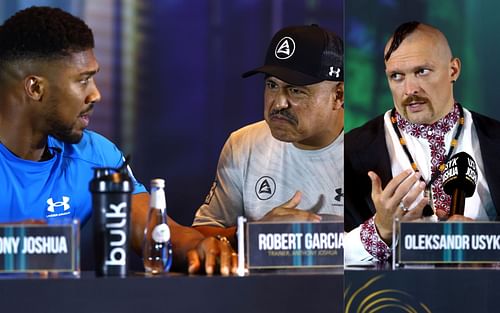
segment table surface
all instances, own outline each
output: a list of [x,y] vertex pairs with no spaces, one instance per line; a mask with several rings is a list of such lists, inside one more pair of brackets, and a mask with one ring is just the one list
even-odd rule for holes
[[83,272],[80,278],[74,279],[0,279],[0,300],[3,312],[68,312],[72,313],[141,312],[260,312],[326,312],[331,313],[343,311],[343,275],[338,273],[253,274],[243,277],[219,277],[189,276],[181,274],[171,274],[161,277],[146,277],[140,274],[125,278],[98,278],[91,272]]

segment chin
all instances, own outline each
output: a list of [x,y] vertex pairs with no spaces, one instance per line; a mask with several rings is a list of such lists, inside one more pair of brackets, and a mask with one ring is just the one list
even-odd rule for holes
[[271,133],[274,138],[280,141],[287,142],[295,142],[296,140],[296,138],[292,135],[287,132],[279,131],[273,131],[271,128]]
[[73,133],[57,134],[53,134],[54,137],[66,143],[71,144],[76,144],[80,142],[83,136],[83,132],[71,132]]
[[413,113],[407,114],[406,119],[412,123],[417,124],[431,124],[434,122],[432,114],[430,114],[427,112],[420,112],[418,113]]

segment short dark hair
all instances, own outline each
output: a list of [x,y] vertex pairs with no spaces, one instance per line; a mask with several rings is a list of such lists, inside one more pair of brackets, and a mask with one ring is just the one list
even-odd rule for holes
[[71,53],[78,52],[94,48],[94,40],[92,32],[88,26],[79,18],[72,15],[58,8],[44,7],[36,7],[34,6],[18,12],[6,20],[4,24],[0,26],[0,63],[22,60],[41,59],[54,59],[66,57]]
[[406,37],[415,31],[415,30],[421,23],[417,21],[410,21],[412,22],[407,22],[400,25],[397,28],[394,32],[392,36],[392,39],[391,44],[389,48],[384,57],[385,61],[389,61],[388,60],[393,52],[397,49]]

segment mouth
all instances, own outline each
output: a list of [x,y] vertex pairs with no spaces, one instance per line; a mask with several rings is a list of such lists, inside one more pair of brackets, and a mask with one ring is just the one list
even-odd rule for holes
[[418,98],[416,99],[407,99],[410,101],[405,101],[405,103],[404,104],[408,111],[412,113],[420,112],[420,111],[424,110],[428,102],[426,99]]
[[290,113],[286,111],[282,111],[280,112],[272,112],[270,115],[270,120],[273,122],[279,122],[277,123],[284,122],[289,123],[297,126],[298,122],[295,116],[294,116]]
[[85,128],[88,127],[90,119],[90,117],[93,111],[93,107],[90,107],[90,108],[81,113],[78,117],[78,118],[82,124],[84,129]]

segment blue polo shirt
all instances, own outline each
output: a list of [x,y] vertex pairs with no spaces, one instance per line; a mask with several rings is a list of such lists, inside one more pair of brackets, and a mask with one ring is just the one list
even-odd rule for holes
[[[82,225],[89,220],[92,212],[92,199],[88,184],[93,177],[93,167],[120,167],[124,159],[123,154],[114,144],[104,137],[94,132],[85,130],[81,141],[77,144],[71,144],[65,143],[53,137],[48,137],[48,146],[54,156],[50,160],[38,162],[21,159],[10,152],[4,145],[0,143],[0,222],[13,222],[28,219],[49,219],[74,218],[79,219]],[[145,187],[132,176],[134,183],[134,194],[146,191]]]

